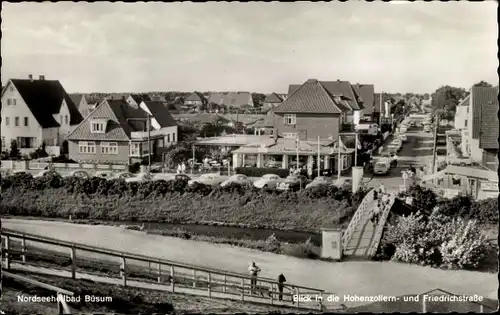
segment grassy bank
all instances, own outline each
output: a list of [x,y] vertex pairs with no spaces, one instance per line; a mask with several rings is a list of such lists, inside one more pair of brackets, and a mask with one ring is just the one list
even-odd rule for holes
[[335,191],[318,193],[311,191],[294,192],[248,191],[232,191],[214,190],[207,195],[202,193],[186,191],[168,191],[163,194],[152,193],[145,196],[141,194],[96,194],[70,193],[64,188],[31,189],[20,187],[12,187],[3,190],[1,206],[4,215],[49,218],[67,218],[91,220],[180,223],[182,224],[211,222],[215,225],[239,226],[243,223],[245,227],[305,231],[317,232],[322,225],[346,224],[352,216],[362,198],[361,194],[354,196],[347,191]]

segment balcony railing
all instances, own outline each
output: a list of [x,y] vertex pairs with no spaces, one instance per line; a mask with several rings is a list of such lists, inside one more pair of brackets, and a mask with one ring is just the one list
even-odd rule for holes
[[134,139],[147,139],[149,135],[152,137],[162,136],[164,135],[163,130],[152,130],[148,135],[148,133],[147,131],[135,132],[131,132],[131,138]]

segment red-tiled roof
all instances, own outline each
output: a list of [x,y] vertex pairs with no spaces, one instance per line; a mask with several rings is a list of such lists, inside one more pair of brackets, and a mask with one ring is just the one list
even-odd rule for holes
[[79,108],[81,101],[83,97],[83,94],[69,94],[70,97],[77,108]]
[[301,87],[294,92],[280,105],[272,110],[273,112],[290,113],[333,113],[340,114],[342,111],[325,88],[318,80],[310,79],[304,83]]
[[342,81],[339,80],[335,81],[321,81],[321,83],[327,90],[332,96],[340,96],[344,104],[347,104],[348,107],[353,110],[357,110],[361,109],[357,99],[357,96],[354,91],[352,85],[347,81]]
[[152,100],[150,96],[147,94],[131,94],[130,96],[132,97],[137,104],[139,104],[143,101],[150,101]]
[[287,97],[294,93],[297,90],[302,86],[300,84],[296,85],[298,84],[291,84],[290,86],[289,84],[288,94],[287,94],[288,96]]
[[10,80],[17,90],[42,128],[60,127],[60,124],[54,119],[53,115],[60,112],[63,101],[64,100],[68,106],[70,117],[70,125],[75,125],[81,122],[83,119],[76,106],[70,97],[66,92],[58,80],[46,80],[12,79]]
[[276,93],[270,93],[272,94],[268,95],[264,101],[264,103],[279,103],[283,102],[283,98],[279,95]]
[[240,107],[249,106],[253,107],[254,106],[252,97],[250,92],[226,92],[222,93],[213,93],[209,95],[208,103],[213,103],[221,105],[224,105],[228,107],[236,107],[234,108]]
[[499,108],[498,97],[498,88],[490,87],[473,87],[472,89],[473,125],[473,139],[476,135],[479,139],[479,147],[483,149],[498,149],[499,125],[498,112]]

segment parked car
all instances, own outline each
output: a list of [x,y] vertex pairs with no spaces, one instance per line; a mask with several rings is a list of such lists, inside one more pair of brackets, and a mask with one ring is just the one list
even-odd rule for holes
[[274,174],[268,174],[264,175],[258,180],[254,182],[254,186],[258,188],[270,188],[275,189],[277,186],[282,180],[278,175]]
[[[153,174],[145,172],[144,173],[140,173],[134,176],[132,176],[121,174],[127,183],[128,182],[140,182],[151,181],[155,179],[155,178],[154,174]],[[129,177],[124,177],[127,176]]]
[[396,152],[399,152],[401,150],[402,146],[402,142],[399,140],[394,140],[388,145],[388,149],[393,148],[394,148]]
[[234,183],[242,186],[250,185],[253,183],[252,180],[245,175],[241,174],[236,174],[231,176],[220,184],[223,187],[228,186]]
[[99,171],[95,173],[94,177],[98,177],[102,178],[109,179],[116,177],[116,173],[111,171]]
[[340,178],[336,180],[334,184],[336,186],[339,188],[346,189],[352,189],[352,179],[350,178]]
[[188,185],[192,185],[195,183],[201,183],[207,185],[220,185],[225,179],[218,174],[213,173],[211,174],[204,174],[200,175],[200,177],[196,179],[192,179],[188,181]]
[[128,172],[123,172],[125,173],[120,173],[116,174],[114,178],[122,179],[126,180],[127,178],[131,178],[136,177],[136,174],[135,174]]
[[38,178],[36,177],[41,177],[51,174],[58,174],[59,176],[59,173],[54,170],[50,169],[45,169],[41,171],[33,176],[33,177]]
[[190,181],[191,179],[192,178],[185,174],[176,174],[173,176],[173,180],[181,180]]
[[85,171],[80,170],[76,170],[71,172],[70,172],[68,176],[73,177],[85,178],[89,178],[91,176]]
[[290,175],[282,181],[278,183],[277,187],[275,187],[279,190],[287,190],[296,191],[305,188],[308,183],[308,179],[305,176],[301,175]]
[[390,165],[390,161],[386,159],[381,159],[377,161],[374,166],[374,174],[381,175],[385,175],[389,173],[391,167]]
[[317,176],[319,177],[314,178],[314,180],[308,184],[307,184],[305,188],[308,189],[316,187],[327,186],[333,185],[333,181],[331,177],[321,176]]
[[425,124],[424,127],[424,132],[430,132],[431,130],[431,125],[429,124]]

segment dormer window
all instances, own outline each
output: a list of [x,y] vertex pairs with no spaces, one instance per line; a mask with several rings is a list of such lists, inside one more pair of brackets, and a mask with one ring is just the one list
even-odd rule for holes
[[104,131],[104,123],[96,122],[92,122],[92,129],[91,129],[93,133],[103,133]]
[[284,117],[284,124],[287,125],[296,125],[296,115],[294,114],[285,114]]
[[91,133],[106,133],[107,119],[92,119],[90,123],[91,125]]

